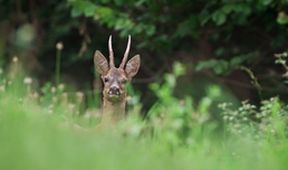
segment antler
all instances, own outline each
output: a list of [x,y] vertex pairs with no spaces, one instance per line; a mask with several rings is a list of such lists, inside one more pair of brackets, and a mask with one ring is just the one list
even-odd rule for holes
[[124,52],[124,56],[121,63],[119,68],[125,69],[124,68],[124,67],[127,61],[130,49],[131,43],[131,37],[129,34],[128,39],[128,41],[125,53]]
[[109,54],[110,68],[113,67],[115,67],[114,62],[114,54],[112,46],[112,34],[111,36],[110,34],[108,43],[109,49]]

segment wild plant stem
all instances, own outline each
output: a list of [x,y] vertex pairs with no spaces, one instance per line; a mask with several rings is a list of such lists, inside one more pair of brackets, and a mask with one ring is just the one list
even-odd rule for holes
[[55,75],[55,80],[56,86],[58,86],[60,82],[60,74],[61,60],[61,50],[57,50],[56,55],[56,64],[55,62],[56,66]]
[[244,71],[248,74],[251,79],[251,82],[252,84],[256,89],[260,98],[261,100],[262,98],[262,88],[258,81],[257,77],[256,77],[252,71],[248,68],[244,66],[241,66],[240,69]]

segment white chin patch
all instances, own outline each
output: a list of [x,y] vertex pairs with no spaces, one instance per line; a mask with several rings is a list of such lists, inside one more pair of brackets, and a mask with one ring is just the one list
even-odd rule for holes
[[109,93],[108,98],[108,100],[112,102],[119,102],[121,99],[120,95],[116,95],[112,94],[110,95]]
[[108,94],[110,96],[120,96],[120,92],[112,93],[112,91],[109,91]]

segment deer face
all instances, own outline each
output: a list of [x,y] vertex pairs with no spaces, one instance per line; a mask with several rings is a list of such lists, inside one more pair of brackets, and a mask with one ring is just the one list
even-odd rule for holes
[[124,70],[123,69],[111,68],[106,75],[102,75],[102,80],[104,84],[103,95],[106,98],[111,102],[118,102],[122,100],[126,97],[125,84],[126,83],[128,79]]
[[103,93],[103,97],[109,101],[113,103],[116,103],[124,101],[126,97],[126,91],[125,86],[126,82],[131,80],[137,73],[139,69],[140,65],[140,56],[136,55],[132,58],[126,63],[128,56],[130,48],[131,43],[131,39],[130,35],[129,35],[127,47],[122,61],[119,67],[120,68],[116,68],[114,64],[114,56],[112,48],[112,38],[110,35],[109,40],[109,57],[110,61],[108,66],[108,62],[104,56],[100,51],[96,50],[94,57],[94,62],[96,70],[101,76],[104,86]]

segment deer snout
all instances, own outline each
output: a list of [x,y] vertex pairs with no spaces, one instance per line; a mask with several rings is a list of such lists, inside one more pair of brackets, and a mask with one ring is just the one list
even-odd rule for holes
[[120,88],[116,86],[112,86],[109,90],[108,93],[111,95],[120,95]]

